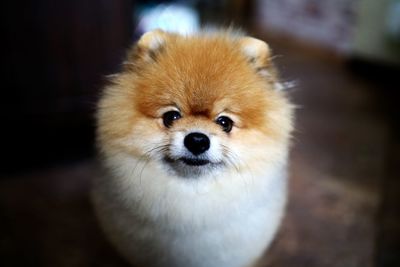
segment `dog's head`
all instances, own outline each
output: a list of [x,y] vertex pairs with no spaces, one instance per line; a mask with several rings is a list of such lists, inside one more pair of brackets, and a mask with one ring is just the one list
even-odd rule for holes
[[270,49],[265,42],[249,37],[245,37],[229,32],[204,33],[194,36],[182,36],[157,30],[144,34],[130,52],[121,73],[114,75],[110,85],[106,88],[99,105],[98,116],[98,142],[103,155],[107,158],[122,154],[140,161],[150,161],[180,177],[197,177],[227,169],[240,171],[262,163],[269,164],[284,158],[290,133],[292,129],[292,109],[283,92],[277,90],[277,76],[271,61]]

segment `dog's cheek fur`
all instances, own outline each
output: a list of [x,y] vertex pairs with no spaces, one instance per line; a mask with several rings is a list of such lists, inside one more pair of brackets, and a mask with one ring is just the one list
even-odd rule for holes
[[[246,102],[230,103],[236,108],[245,124],[242,128],[234,128],[230,134],[224,133],[218,125],[208,118],[191,116],[177,121],[172,129],[168,129],[163,126],[160,118],[143,115],[131,99],[135,95],[134,91],[127,90],[130,80],[122,79],[118,85],[113,85],[106,89],[107,96],[103,98],[99,105],[98,120],[99,124],[98,131],[98,141],[103,154],[110,154],[122,152],[139,158],[156,147],[169,142],[169,131],[203,130],[218,136],[222,144],[230,148],[236,159],[247,164],[251,162],[273,162],[275,157],[281,157],[279,151],[284,150],[288,143],[292,126],[291,122],[292,110],[284,97],[280,96],[281,92],[269,92],[267,106],[257,113],[252,112],[251,107],[246,107]],[[153,115],[155,110],[151,110]]]
[[109,86],[105,91],[106,96],[103,97],[99,104],[97,116],[98,125],[97,130],[97,141],[100,152],[103,156],[111,155],[117,153],[122,153],[139,158],[145,156],[146,152],[150,152],[154,147],[167,138],[167,133],[160,124],[160,119],[144,116],[139,112],[136,109],[130,98],[135,91],[127,89],[128,81],[123,79],[115,82],[117,83]]

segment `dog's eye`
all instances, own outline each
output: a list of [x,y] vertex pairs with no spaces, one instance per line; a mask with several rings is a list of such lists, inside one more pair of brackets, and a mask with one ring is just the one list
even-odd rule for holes
[[163,121],[164,125],[168,128],[171,127],[174,121],[179,119],[181,118],[181,114],[177,111],[169,111],[165,113],[164,112],[162,119],[163,117]]
[[229,133],[232,129],[233,125],[233,121],[228,117],[225,116],[221,116],[216,119],[216,123],[220,125],[225,132]]

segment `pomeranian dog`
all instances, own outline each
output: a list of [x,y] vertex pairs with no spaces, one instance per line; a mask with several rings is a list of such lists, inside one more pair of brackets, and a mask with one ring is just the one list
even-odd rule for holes
[[121,72],[112,76],[110,84],[106,87],[98,106],[97,121],[97,141],[106,174],[94,181],[93,199],[96,211],[102,227],[111,242],[133,266],[148,267],[247,267],[255,265],[271,242],[280,224],[287,197],[287,173],[288,150],[292,128],[292,106],[280,87],[276,71],[271,61],[271,52],[266,42],[231,31],[204,32],[186,36],[156,30],[144,34],[129,52]]

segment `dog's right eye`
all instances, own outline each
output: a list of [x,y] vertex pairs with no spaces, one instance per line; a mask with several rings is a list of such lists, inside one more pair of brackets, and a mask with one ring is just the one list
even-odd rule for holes
[[163,123],[167,128],[171,127],[174,121],[179,119],[181,118],[181,114],[177,111],[169,111],[165,113],[164,112],[162,119],[163,117]]

